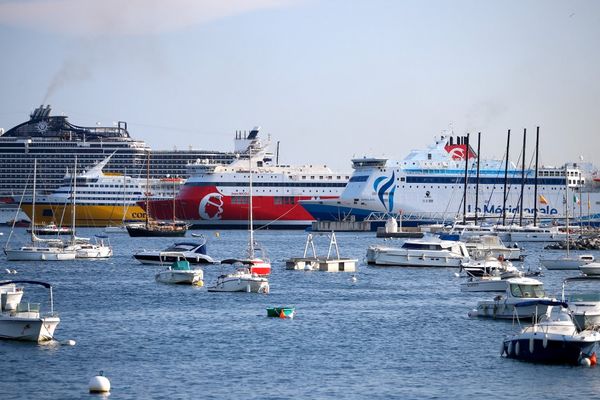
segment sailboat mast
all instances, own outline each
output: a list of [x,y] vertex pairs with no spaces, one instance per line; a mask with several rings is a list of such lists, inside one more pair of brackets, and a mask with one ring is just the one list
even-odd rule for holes
[[525,165],[526,143],[526,128],[524,128],[523,140],[522,159],[521,182],[520,204],[519,207],[519,225],[522,226],[523,224],[523,218],[524,198],[525,176]]
[[568,164],[565,164],[565,213],[566,229],[566,233],[567,257],[570,253],[570,240],[569,217],[569,189],[568,168]]
[[31,239],[33,243],[34,239],[35,233],[34,234],[35,226],[35,216],[36,194],[36,186],[37,164],[37,157],[34,161],[33,182],[32,203],[32,207],[31,228]]
[[468,178],[468,174],[469,152],[469,134],[468,132],[466,138],[465,136],[466,141],[464,143],[466,149],[465,152],[465,162],[464,179],[463,202],[463,224],[466,224],[466,208],[467,196]]
[[75,160],[73,174],[73,179],[72,202],[72,239],[73,245],[75,242],[75,235],[76,213],[76,190],[77,168],[77,156],[75,156]]
[[539,162],[539,125],[536,131],[536,145],[535,150],[536,154],[535,165],[535,170],[534,193],[534,218],[533,223],[535,227],[537,224],[537,215],[538,211],[537,208],[538,200],[537,196],[538,190],[538,183],[539,165],[538,160]]
[[478,210],[479,192],[480,170],[480,146],[481,132],[478,132],[477,154],[477,168],[476,181],[475,202],[475,225],[479,224],[478,223]]
[[250,238],[249,249],[249,258],[252,259],[254,258],[254,244],[253,221],[253,204],[252,181],[252,149],[251,144],[248,149],[249,155],[249,234]]
[[503,185],[504,192],[503,196],[502,221],[502,225],[506,225],[506,204],[507,196],[508,174],[509,151],[510,143],[510,128],[508,131],[507,138],[506,157],[505,161],[505,166],[504,187]]
[[149,193],[150,189],[149,184],[150,162],[150,153],[148,150],[147,159],[147,166],[146,193],[146,210],[145,217],[146,229],[148,229],[149,225],[149,211],[150,213],[149,204]]

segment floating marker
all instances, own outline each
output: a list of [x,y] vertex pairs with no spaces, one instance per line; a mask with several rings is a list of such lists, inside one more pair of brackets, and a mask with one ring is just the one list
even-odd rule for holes
[[110,386],[111,388],[110,381],[103,375],[103,371],[100,371],[99,375],[95,376],[90,379],[89,386],[89,393],[105,393],[110,392]]

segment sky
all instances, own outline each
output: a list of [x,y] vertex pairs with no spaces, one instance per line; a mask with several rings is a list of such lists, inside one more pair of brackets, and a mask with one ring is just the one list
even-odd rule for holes
[[54,113],[67,115],[72,123],[86,126],[111,125],[116,121],[127,121],[130,134],[157,149],[188,148],[225,151],[233,150],[234,131],[260,126],[262,134],[280,142],[280,162],[290,164],[326,164],[337,170],[349,171],[351,158],[367,155],[402,159],[413,149],[424,148],[443,132],[482,134],[481,158],[503,158],[507,130],[511,128],[511,160],[518,161],[523,130],[528,129],[527,160],[531,160],[536,127],[540,125],[540,161],[547,166],[582,160],[600,165],[600,1],[457,0],[449,1],[313,0],[0,0],[0,127],[7,129],[27,120],[30,112],[40,104],[50,104]]

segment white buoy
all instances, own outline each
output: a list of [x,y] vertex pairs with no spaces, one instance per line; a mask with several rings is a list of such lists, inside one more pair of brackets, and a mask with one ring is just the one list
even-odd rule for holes
[[582,366],[589,367],[591,366],[591,362],[589,358],[585,357],[583,357],[580,362]]
[[354,283],[358,282],[357,281],[357,277],[354,275],[351,276],[351,281]]
[[76,345],[76,341],[71,339],[63,341],[60,343],[63,345],[70,346],[74,346]]
[[89,393],[103,393],[110,392],[110,386],[111,388],[110,381],[103,375],[103,371],[100,371],[99,375],[95,376],[90,379],[89,386]]

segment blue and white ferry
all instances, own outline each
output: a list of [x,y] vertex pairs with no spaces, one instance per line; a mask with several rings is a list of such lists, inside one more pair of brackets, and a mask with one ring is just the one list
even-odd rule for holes
[[[513,163],[505,160],[480,160],[480,176],[477,183],[477,155],[463,137],[441,136],[425,150],[414,150],[402,160],[398,161],[381,158],[359,158],[351,160],[354,172],[340,197],[336,199],[301,201],[304,207],[316,220],[375,220],[392,216],[400,218],[405,226],[435,223],[450,223],[463,217],[463,205],[465,178],[465,163],[467,163],[467,182],[466,211],[467,217],[474,217],[476,209],[476,188],[479,183],[477,215],[483,220],[496,222],[506,212],[506,224],[519,223],[521,213],[525,220],[533,218],[535,207],[540,221],[564,218],[566,209],[572,221],[584,223],[600,224],[600,181],[591,165],[566,164],[560,167],[542,167],[538,168],[537,193],[535,197],[535,169],[531,168],[524,171]],[[505,170],[507,174],[506,203],[504,199]]]

